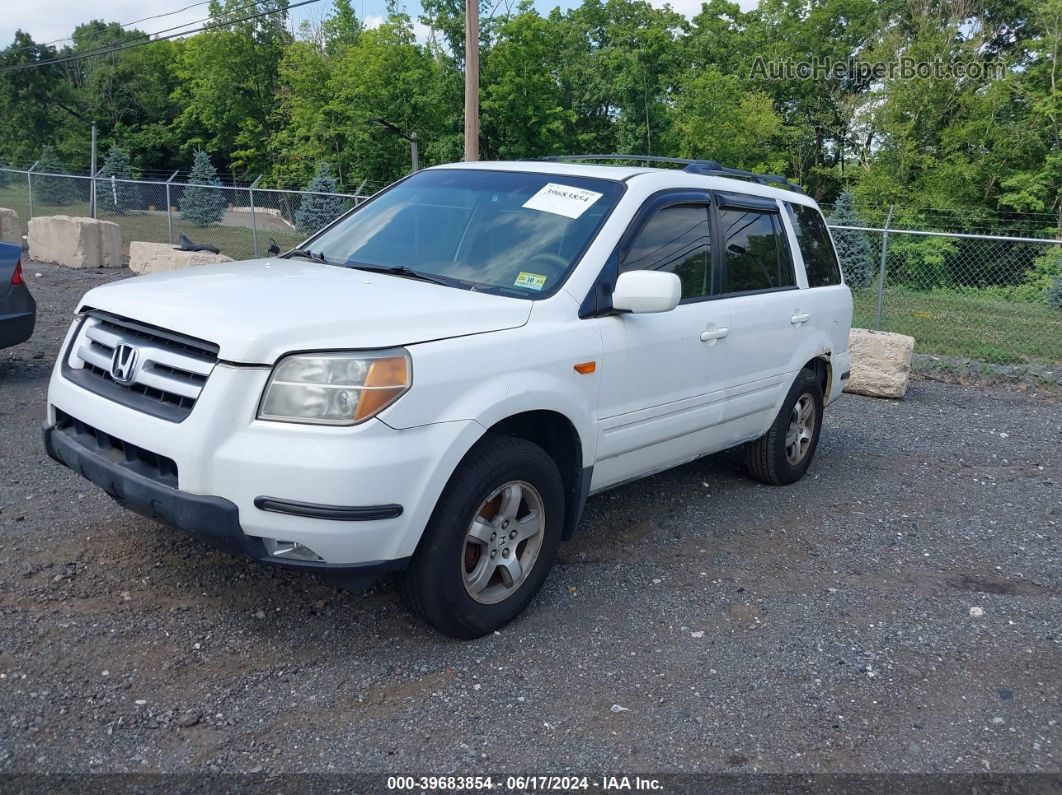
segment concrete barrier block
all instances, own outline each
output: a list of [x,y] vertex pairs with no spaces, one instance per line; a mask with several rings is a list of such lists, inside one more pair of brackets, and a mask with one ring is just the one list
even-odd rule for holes
[[169,271],[195,266],[233,261],[229,256],[207,252],[191,252],[178,250],[168,243],[157,243],[138,241],[132,241],[130,245],[129,260],[129,269],[136,273],[141,274]]
[[904,398],[909,379],[914,343],[913,337],[896,333],[854,328],[850,331],[849,350],[851,357],[851,375],[843,391],[872,397],[893,398]]
[[6,208],[0,208],[0,241],[15,243],[20,243],[20,229],[17,212],[15,210]]
[[120,226],[113,222],[96,220],[91,218],[57,215],[31,218],[28,224],[28,234],[31,258],[43,262],[62,265],[73,268],[118,267],[122,266],[122,250]]

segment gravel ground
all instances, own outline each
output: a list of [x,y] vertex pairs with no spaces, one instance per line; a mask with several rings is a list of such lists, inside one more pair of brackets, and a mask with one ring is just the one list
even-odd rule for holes
[[579,529],[531,610],[501,633],[470,644],[447,640],[411,620],[388,582],[355,596],[308,575],[265,568],[212,550],[166,527],[120,510],[102,492],[44,457],[39,436],[49,371],[76,300],[85,289],[129,272],[80,272],[30,263],[26,273],[40,304],[39,329],[31,342],[0,354],[0,771],[394,771],[403,773],[753,771],[1059,772],[1062,755],[1058,722],[1062,717],[1062,553],[1062,410],[1052,395],[916,381],[903,403],[847,396],[828,410],[817,459],[804,482],[781,489],[754,484],[727,455],[712,457],[593,498]]

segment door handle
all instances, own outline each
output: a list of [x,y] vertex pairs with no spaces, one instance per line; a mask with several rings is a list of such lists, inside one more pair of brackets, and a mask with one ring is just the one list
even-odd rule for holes
[[791,318],[791,323],[794,325],[799,325],[807,322],[810,318],[810,314],[806,313],[796,313]]
[[700,337],[700,341],[712,341],[724,338],[728,336],[729,332],[729,328],[719,328],[702,331]]

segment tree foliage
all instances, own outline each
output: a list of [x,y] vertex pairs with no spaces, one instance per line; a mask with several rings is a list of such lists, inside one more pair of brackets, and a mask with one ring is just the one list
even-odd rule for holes
[[[852,229],[834,229],[832,234],[846,283],[853,288],[867,288],[872,283],[874,275],[873,251],[868,240],[866,233]],[[833,225],[857,227],[865,225],[855,210],[852,194],[848,191],[844,191],[837,200],[830,221]]]
[[[794,178],[819,200],[833,201],[847,186],[860,209],[890,206],[1041,213],[1044,229],[1062,228],[1062,91],[1057,63],[1062,52],[1062,0],[951,0],[944,2],[852,0],[763,0],[748,12],[730,0],[709,0],[689,18],[646,0],[589,0],[541,15],[527,0],[506,6],[481,0],[481,153],[493,159],[585,152],[649,153],[707,158]],[[366,179],[376,187],[408,172],[409,144],[372,121],[382,118],[407,136],[416,132],[424,165],[461,158],[464,0],[422,0],[421,30],[391,1],[385,18],[368,25],[357,18],[352,0],[335,0],[330,17],[290,32],[286,0],[265,0],[253,9],[269,13],[250,21],[246,0],[211,0],[211,31],[79,60],[0,74],[0,159],[26,167],[47,142],[61,159],[83,171],[88,162],[89,123],[96,120],[103,152],[116,143],[129,152],[133,169],[164,178],[198,149],[208,149],[225,175],[275,185],[305,184],[327,160],[339,185],[350,191]],[[69,43],[57,49],[20,32],[0,54],[0,67],[31,64],[135,41],[145,34],[96,18],[76,26]],[[918,62],[987,67],[926,77],[843,72],[776,80],[756,65],[815,60],[825,64]],[[923,259],[931,277],[942,252],[926,248]]]
[[181,218],[198,227],[203,227],[218,223],[223,217],[226,203],[220,180],[207,152],[198,149],[193,155],[193,165],[188,178],[188,184],[180,200]]
[[330,223],[341,215],[343,211],[342,197],[330,195],[337,192],[337,184],[327,162],[321,162],[313,178],[306,187],[308,193],[302,196],[299,208],[295,214],[295,226],[299,233],[307,237]]
[[72,179],[65,175],[69,173],[54,147],[46,144],[42,149],[34,171],[40,175],[34,178],[33,187],[36,197],[45,204],[54,205],[60,205],[65,204],[73,198]]
[[136,186],[127,181],[133,178],[129,154],[117,146],[112,144],[99,172],[100,179],[96,180],[97,204],[99,211],[123,214],[133,206],[136,199]]

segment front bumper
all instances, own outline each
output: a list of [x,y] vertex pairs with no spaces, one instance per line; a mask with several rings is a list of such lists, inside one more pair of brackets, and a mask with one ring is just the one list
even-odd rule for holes
[[220,497],[189,494],[138,473],[123,463],[111,460],[82,443],[73,432],[45,423],[43,429],[44,446],[48,455],[101,488],[123,507],[186,532],[225,552],[247,556],[264,563],[306,569],[354,571],[360,574],[373,574],[403,568],[408,559],[362,563],[348,566],[273,557],[262,538],[245,534],[240,524],[239,509],[234,503]]
[[[71,450],[54,430],[49,433],[49,453],[139,512],[177,526],[225,548],[275,563],[264,544],[282,540],[303,545],[321,558],[325,567],[353,567],[367,564],[398,566],[412,555],[450,474],[484,429],[473,421],[446,422],[396,430],[377,418],[353,427],[312,426],[256,420],[256,409],[270,369],[217,364],[191,413],[179,423],[155,417],[86,390],[65,378],[57,365],[49,386],[48,426],[53,429],[63,415],[174,463],[172,482],[140,478],[127,468],[114,469],[113,462],[89,449]],[[284,565],[307,565],[285,558]]]

